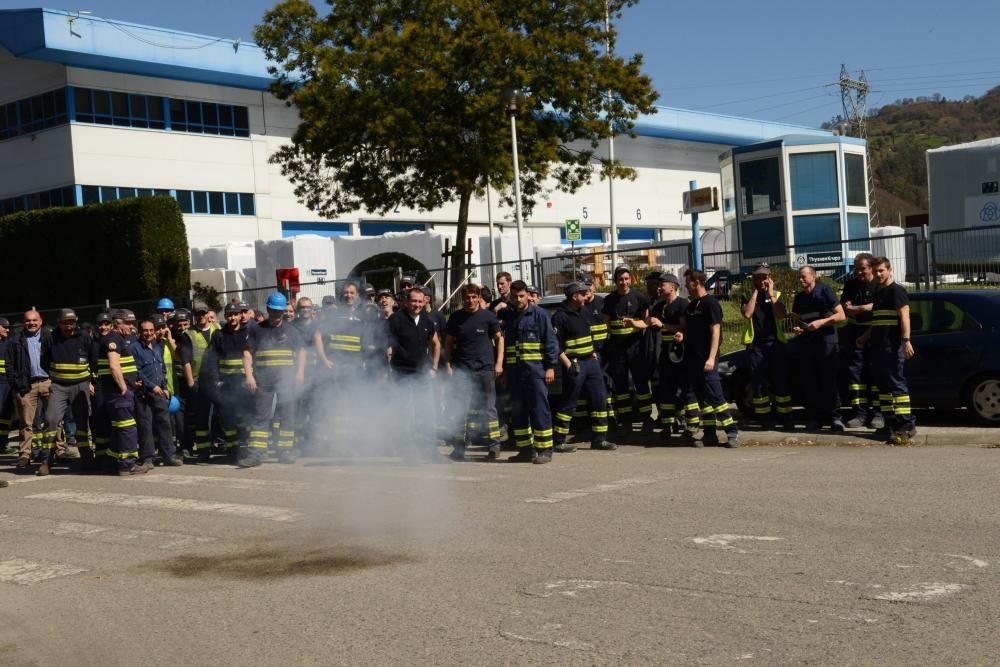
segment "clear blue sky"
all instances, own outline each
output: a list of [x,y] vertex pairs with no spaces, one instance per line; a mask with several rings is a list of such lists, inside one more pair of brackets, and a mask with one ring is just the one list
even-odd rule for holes
[[[981,94],[1000,83],[1000,6],[996,0],[866,0],[842,0],[834,4],[809,0],[718,0],[713,3],[643,0],[619,21],[619,53],[641,52],[660,96],[658,104],[817,126],[841,110],[839,88],[825,85],[836,81],[843,62],[853,74],[864,68],[873,89],[869,103],[876,106],[902,98],[939,93],[950,99]],[[53,8],[89,10],[98,16],[216,36],[249,39],[253,26],[274,2],[265,0],[79,0],[76,6]],[[32,6],[30,0],[0,0],[0,9]]]

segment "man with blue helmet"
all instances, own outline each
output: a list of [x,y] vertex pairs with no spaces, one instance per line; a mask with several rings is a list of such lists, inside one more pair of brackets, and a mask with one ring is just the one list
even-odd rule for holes
[[243,362],[246,386],[254,397],[254,416],[249,438],[247,455],[238,463],[242,467],[253,467],[260,464],[269,442],[272,426],[278,430],[277,445],[280,463],[293,463],[298,455],[295,449],[295,405],[296,385],[301,386],[304,382],[305,352],[304,343],[298,330],[283,318],[288,302],[284,295],[275,291],[267,300],[267,318],[250,330],[243,353]]

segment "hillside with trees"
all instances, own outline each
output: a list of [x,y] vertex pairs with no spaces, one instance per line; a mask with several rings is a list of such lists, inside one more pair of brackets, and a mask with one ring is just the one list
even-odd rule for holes
[[[929,97],[905,98],[871,111],[868,121],[868,132],[872,163],[878,188],[877,199],[882,224],[896,224],[897,210],[903,217],[913,213],[926,212],[928,204],[925,150],[933,148],[1000,136],[1000,85],[980,97],[967,96],[961,100],[949,100],[938,94]],[[842,119],[838,118],[823,126],[831,127]]]

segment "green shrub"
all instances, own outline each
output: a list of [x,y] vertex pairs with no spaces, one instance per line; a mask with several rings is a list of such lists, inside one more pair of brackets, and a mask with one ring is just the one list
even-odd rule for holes
[[116,302],[139,301],[165,295],[187,295],[190,288],[190,261],[185,227],[180,209],[171,197],[152,197],[81,207],[53,208],[20,213],[0,218],[0,245],[4,250],[4,262],[0,263],[0,283],[8,287],[0,293],[0,312],[13,312],[32,304],[45,308],[101,303],[106,299]]

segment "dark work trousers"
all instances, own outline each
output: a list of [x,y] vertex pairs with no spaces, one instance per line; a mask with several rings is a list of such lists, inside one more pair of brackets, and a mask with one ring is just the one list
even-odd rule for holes
[[512,425],[514,432],[515,444],[517,448],[533,447],[537,450],[552,448],[553,441],[552,415],[549,404],[547,386],[544,380],[544,371],[541,365],[533,362],[530,364],[520,363],[508,370],[507,385],[510,391],[512,403]]
[[110,436],[111,454],[117,461],[118,470],[130,469],[136,465],[138,458],[138,438],[137,423],[135,417],[135,400],[133,387],[128,387],[124,395],[115,389],[105,400],[105,409],[110,421],[111,432]]
[[[95,393],[91,401],[91,430],[94,442],[94,468],[107,472],[114,472],[117,459],[113,454],[111,448],[111,425],[108,413],[106,400],[110,393],[116,392],[116,389],[106,387],[104,383],[99,381],[95,385]],[[85,468],[81,458],[81,467]]]
[[844,376],[844,383],[848,390],[852,416],[864,419],[882,412],[879,395],[879,390],[873,365],[874,349],[869,345],[859,349],[855,343],[857,336],[845,331],[841,333],[840,340],[841,365]]
[[800,381],[804,394],[804,404],[807,420],[830,424],[835,418],[839,418],[839,393],[837,385],[839,362],[839,346],[836,340],[824,340],[820,338],[805,336],[799,341],[797,361],[800,375]]
[[888,340],[880,344],[876,344],[872,351],[874,366],[878,373],[877,382],[881,392],[881,403],[886,416],[887,425],[893,433],[915,428],[915,417],[912,413],[909,393],[904,371],[905,354],[901,344],[897,345]]
[[658,370],[659,382],[657,389],[657,398],[660,424],[668,430],[673,424],[674,419],[683,415],[685,419],[685,426],[689,431],[699,426],[700,421],[698,400],[691,387],[686,366],[683,360],[678,363],[671,362],[665,349],[661,354]]
[[216,391],[217,400],[216,405],[220,412],[224,438],[227,452],[231,453],[242,444],[247,442],[252,415],[251,411],[252,397],[246,387],[244,374],[223,376],[221,386]]
[[725,397],[718,369],[718,361],[711,371],[706,373],[704,369],[705,360],[692,357],[687,357],[688,380],[691,388],[696,397],[699,404],[699,413],[701,425],[704,429],[706,437],[710,438],[716,434],[718,429],[722,429],[729,433],[738,433],[738,427],[729,412],[729,404]]
[[81,464],[92,459],[92,451],[90,447],[90,435],[87,425],[90,412],[89,379],[74,384],[66,385],[52,383],[49,401],[46,407],[45,422],[51,426],[46,428],[44,436],[43,447],[51,461],[53,453],[57,457],[61,456],[64,450],[64,441],[57,437],[57,427],[64,420],[67,410],[71,410],[77,425],[77,435],[81,456]]
[[7,443],[7,438],[12,426],[13,402],[11,387],[4,376],[0,381],[0,434],[3,438],[2,446],[6,447]]
[[169,399],[164,395],[158,396],[152,392],[143,391],[137,392],[135,419],[137,423],[139,444],[139,462],[144,463],[151,463],[154,459],[158,447],[162,458],[171,460],[176,454],[176,450],[173,440],[171,417],[169,413]]
[[603,443],[607,440],[608,422],[607,395],[602,371],[596,358],[577,359],[574,363],[579,371],[575,373],[563,369],[563,389],[559,406],[556,411],[553,428],[555,445],[560,445],[566,442],[573,416],[578,413],[578,404],[582,395],[589,413],[592,436],[592,443]]
[[271,439],[272,432],[276,432],[275,445],[279,451],[291,450],[295,444],[295,433],[294,429],[296,400],[294,379],[289,379],[273,384],[258,384],[256,391],[253,395],[254,415],[248,445],[251,451],[261,453],[266,450]]
[[194,452],[195,429],[194,425],[197,414],[197,383],[193,389],[188,387],[182,375],[175,382],[177,390],[176,394],[181,404],[180,410],[173,415],[174,427],[174,433],[178,448]]
[[783,421],[789,420],[792,412],[792,401],[789,388],[787,344],[774,340],[756,342],[746,347],[750,363],[752,402],[756,419],[765,422],[771,420],[775,414]]
[[500,439],[500,424],[496,409],[496,374],[494,369],[475,371],[455,367],[452,385],[448,419],[449,430],[453,433],[451,445],[464,446],[483,443],[492,444]]
[[652,395],[649,383],[649,372],[643,346],[640,339],[625,347],[610,344],[604,351],[607,361],[607,366],[614,388],[614,408],[620,425],[630,423],[633,412],[631,390],[629,380],[630,376],[635,390],[637,407],[640,418],[647,418],[652,412]]
[[[194,432],[193,443],[196,451],[203,456],[211,451],[213,443],[211,426],[215,409],[216,388],[209,383],[200,381],[196,385],[193,403],[194,420],[193,424]],[[190,400],[187,407],[192,408]]]

